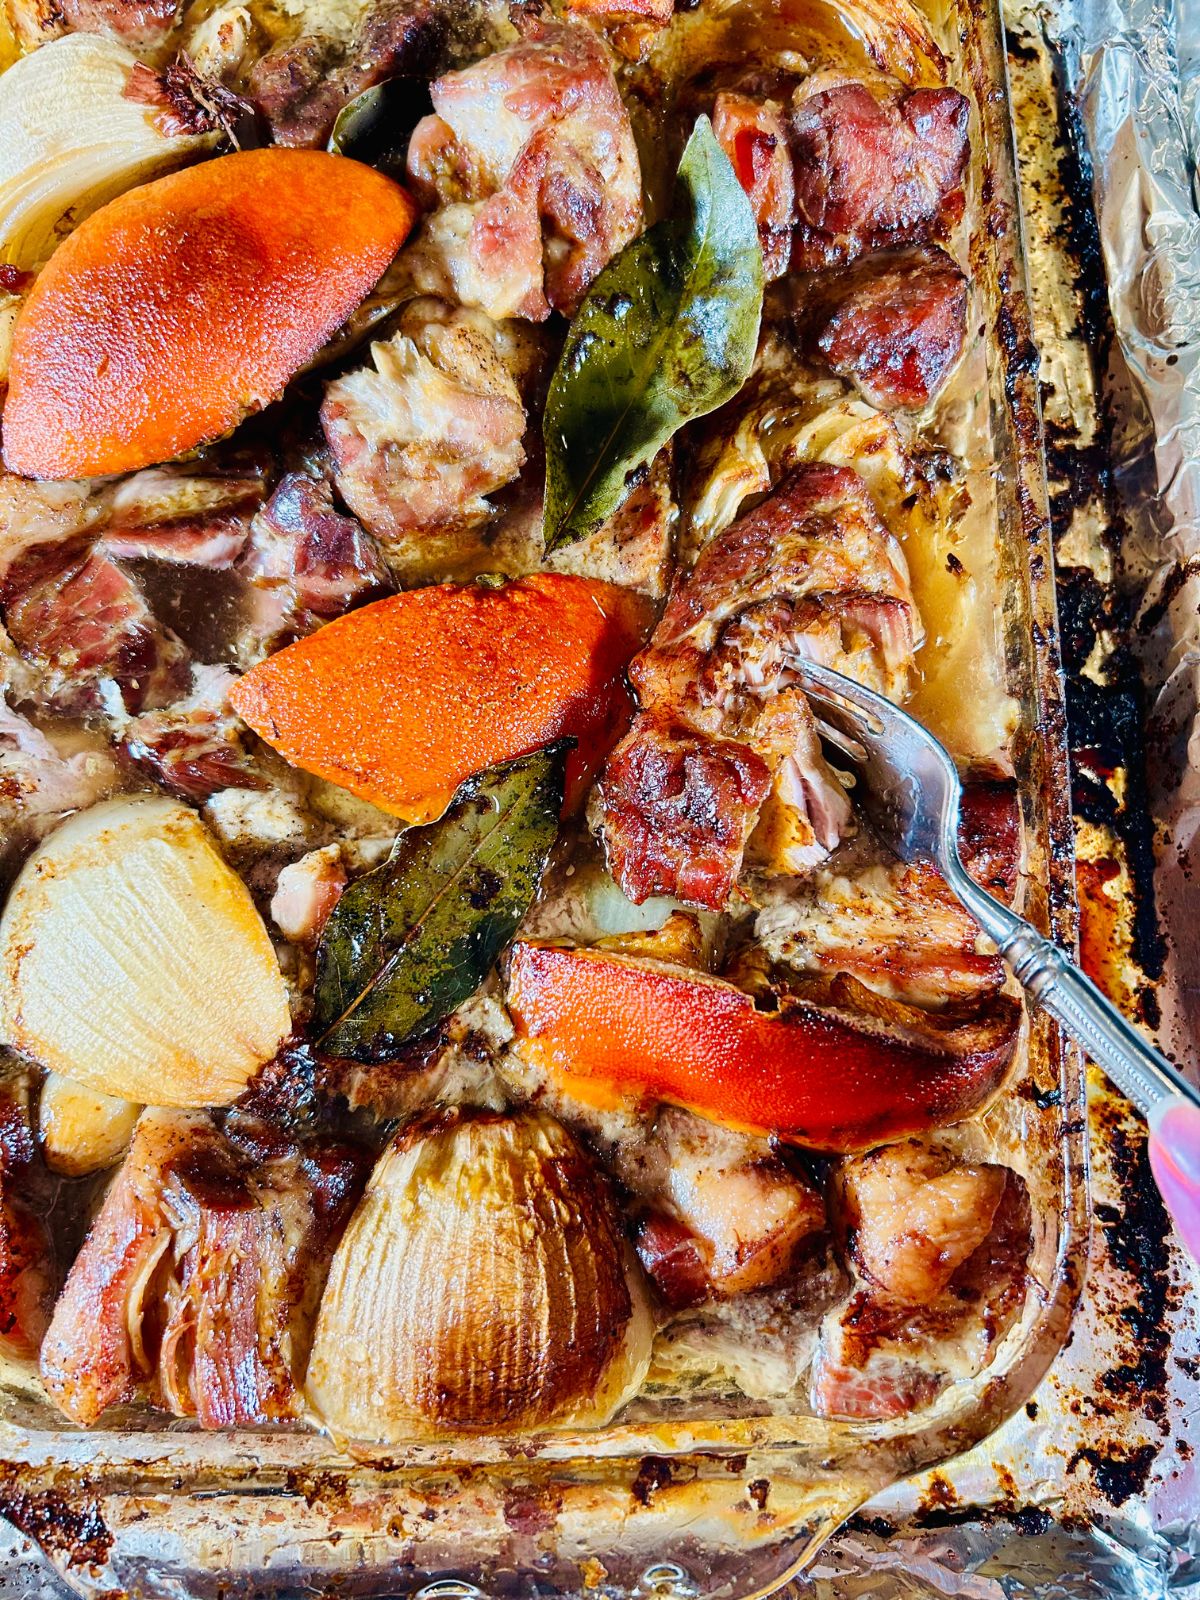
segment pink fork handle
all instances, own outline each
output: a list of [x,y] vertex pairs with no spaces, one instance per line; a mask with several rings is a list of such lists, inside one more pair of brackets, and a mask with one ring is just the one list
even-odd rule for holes
[[1194,1259],[1200,1262],[1200,1110],[1180,1099],[1169,1098],[1159,1102],[1149,1113],[1150,1138],[1149,1151],[1151,1166],[1160,1192],[1181,1237]]

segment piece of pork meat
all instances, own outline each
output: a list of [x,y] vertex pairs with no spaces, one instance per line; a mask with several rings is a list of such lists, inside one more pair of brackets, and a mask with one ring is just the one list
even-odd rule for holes
[[945,1290],[957,1271],[989,1235],[1009,1179],[1009,1169],[990,1163],[974,1164],[957,1161],[937,1147],[914,1140],[886,1146],[845,1162],[838,1175],[835,1202],[853,1261],[871,1286],[906,1306],[927,1306]]
[[9,568],[39,547],[67,542],[111,531],[127,538],[146,537],[165,523],[176,531],[163,537],[178,550],[188,540],[178,532],[184,527],[211,524],[260,502],[267,492],[266,476],[237,454],[226,471],[195,465],[151,468],[121,480],[35,481],[0,472],[0,581],[6,578]]
[[115,782],[115,769],[105,753],[84,748],[63,754],[41,730],[0,700],[0,799],[6,833],[27,826],[35,838],[40,836],[70,812],[86,808],[107,794]]
[[270,474],[267,464],[250,450],[229,448],[223,458],[149,468],[112,483],[101,482],[96,491],[104,507],[103,526],[128,532],[172,525],[200,524],[257,506],[268,492]]
[[658,601],[665,597],[673,568],[677,513],[672,488],[672,453],[670,445],[656,456],[643,478],[632,488],[618,509],[590,533],[547,554],[542,535],[542,511],[541,484],[537,488],[536,524],[531,546],[531,565],[608,582],[643,593]]
[[452,311],[441,302],[425,298],[409,308],[393,338],[372,346],[370,362],[329,384],[320,417],[333,458],[339,492],[373,535],[398,545],[416,532],[477,525],[493,515],[488,497],[515,479],[525,461],[526,412],[520,387],[531,357],[524,340],[476,311]]
[[6,844],[40,839],[73,811],[85,809],[110,793],[116,781],[116,769],[106,749],[88,743],[86,737],[62,734],[56,743],[19,713],[0,695],[0,831]]
[[[927,1010],[965,1011],[986,1002],[1003,988],[1007,970],[971,916],[932,866],[869,862],[838,873],[818,870],[801,884],[789,884],[757,914],[754,943],[793,973],[828,978],[847,974],[883,997]],[[966,869],[984,888],[1004,901],[1013,900],[1020,852],[1020,830],[1014,783],[999,781],[970,781],[964,786],[958,845]]]
[[[389,79],[411,78],[415,103],[423,111],[429,104],[422,87],[437,67],[454,26],[460,28],[469,20],[444,0],[375,0],[365,8],[348,38],[306,31],[269,49],[251,68],[247,85],[250,98],[269,123],[274,143],[294,147],[325,148],[339,112],[360,93]],[[473,12],[475,7],[459,5],[461,13]]]
[[109,35],[134,50],[152,50],[163,45],[179,20],[183,7],[183,0],[58,0],[58,10],[69,31]]
[[798,974],[850,975],[879,995],[930,1010],[979,1004],[998,992],[1005,980],[1005,967],[997,954],[980,952],[981,930],[935,870],[928,866],[876,863],[849,873],[817,872],[757,915],[754,939],[774,958]]
[[286,589],[296,613],[324,620],[340,615],[356,604],[386,593],[391,586],[379,548],[355,518],[336,510],[328,481],[301,473],[289,473],[281,480],[263,510],[254,518],[249,546],[239,569],[253,585]]
[[132,1400],[142,1387],[178,1416],[195,1416],[203,1428],[243,1426],[294,1418],[302,1412],[301,1387],[313,1316],[333,1249],[365,1180],[367,1160],[356,1147],[308,1140],[289,1141],[273,1130],[265,1141],[222,1133],[209,1113],[150,1109],[140,1118],[127,1156],[68,1275],[40,1353],[43,1382],[52,1401],[74,1422],[93,1424],[111,1404]]
[[47,1328],[60,1278],[54,1247],[46,1222],[52,1199],[51,1181],[40,1156],[32,1122],[30,1083],[26,1074],[9,1066],[0,1085],[0,1353],[24,1362],[35,1357]]
[[969,152],[969,101],[952,88],[907,89],[889,81],[868,85],[821,72],[805,80],[795,94],[790,111],[790,138],[794,165],[797,219],[791,263],[793,270],[815,269],[844,262],[872,250],[928,240],[934,227],[961,214],[961,187]]
[[644,23],[662,27],[670,23],[674,10],[674,0],[566,0],[566,10],[573,17],[586,18],[608,26],[626,23]]
[[673,594],[649,645],[635,660],[629,672],[644,709],[675,704],[686,709],[689,722],[716,735],[734,728],[754,729],[793,653],[803,655],[843,672],[894,700],[904,696],[920,632],[902,551],[878,517],[862,479],[849,468],[814,461],[794,468],[759,505],[741,516],[703,549],[691,573]]
[[891,1418],[932,1401],[950,1382],[974,1376],[990,1362],[996,1345],[1017,1317],[1024,1299],[1031,1237],[1031,1213],[1026,1185],[1014,1171],[993,1163],[967,1161],[934,1142],[911,1140],[847,1160],[833,1182],[833,1204],[838,1233],[857,1283],[848,1302],[824,1318],[811,1383],[811,1403],[820,1416]]
[[920,410],[938,396],[961,357],[966,337],[967,279],[950,257],[936,247],[917,247],[865,256],[846,269],[818,275],[802,290],[797,319],[803,345],[856,387],[871,404],[882,410]]
[[780,103],[729,91],[717,95],[712,118],[714,134],[724,149],[749,200],[756,220],[768,281],[784,276],[790,265],[795,214],[795,185],[786,116]]
[[671,22],[674,12],[674,0],[566,0],[565,11],[570,17],[588,21],[603,28],[612,47],[620,55],[629,61],[642,61],[660,31]]
[[841,265],[871,251],[928,240],[962,214],[962,182],[968,155],[969,102],[951,88],[908,89],[890,79],[854,80],[833,72],[818,72],[801,81],[788,104],[763,96],[726,92],[716,98],[713,126],[753,204],[769,276]]
[[245,669],[355,605],[388,593],[393,586],[378,545],[354,517],[337,510],[328,481],[307,473],[290,473],[281,479],[269,502],[252,520],[248,544],[234,571],[244,582],[244,606],[232,653],[239,666]]
[[[608,864],[627,895],[638,903],[651,893],[671,893],[712,909],[724,908],[741,868],[749,834],[768,801],[775,808],[761,864],[775,871],[801,871],[822,858],[850,826],[850,807],[842,785],[823,758],[809,706],[789,667],[795,655],[808,655],[898,700],[904,695],[920,631],[902,554],[874,511],[862,480],[848,469],[814,462],[794,469],[761,504],[737,520],[703,549],[690,575],[678,585],[649,644],[629,668],[642,710],[607,765],[599,787]],[[719,748],[702,758],[705,740]]]
[[139,711],[168,703],[182,691],[187,679],[188,651],[180,640],[154,618],[137,583],[110,558],[74,544],[33,549],[9,568],[0,595],[7,632],[23,658],[38,670],[38,696],[48,709],[72,715]]
[[694,732],[667,716],[651,712],[638,715],[631,731],[610,756],[603,777],[604,833],[610,862],[625,894],[638,905],[654,894],[671,894],[691,904],[724,905],[773,778],[768,763],[747,744]]
[[407,255],[418,287],[482,308],[495,318],[521,316],[540,322],[554,309],[570,316],[602,267],[636,234],[641,220],[641,177],[633,131],[601,42],[585,24],[537,21],[528,25],[524,39],[464,69],[444,75],[430,87],[435,113],[417,125],[409,148],[408,173],[421,199],[436,211]]
[[1005,779],[972,778],[964,783],[959,828],[959,848],[965,866],[975,880],[996,898],[1011,904],[1016,889],[1022,856],[1022,833],[1020,811],[1015,782]]
[[339,846],[330,845],[307,853],[297,861],[285,865],[280,872],[270,906],[271,918],[285,939],[308,948],[314,948],[329,917],[346,886],[347,878]]
[[730,1298],[769,1286],[790,1271],[800,1249],[827,1226],[822,1194],[774,1152],[767,1140],[716,1125],[677,1107],[660,1107],[650,1136],[618,1161],[618,1174],[647,1209],[639,1225],[636,1245],[644,1267],[670,1309],[679,1309],[707,1298]]
[[183,800],[202,803],[224,788],[263,789],[268,785],[247,748],[245,727],[227,705],[227,693],[237,677],[223,666],[194,667],[191,691],[185,698],[166,708],[148,712],[130,722],[124,730],[119,748],[122,755],[139,771],[155,780],[167,792]]
[[165,523],[145,528],[114,526],[106,532],[96,546],[98,553],[116,560],[152,560],[219,571],[230,569],[241,555],[250,534],[249,517],[230,514],[200,519]]
[[0,472],[0,582],[6,582],[9,570],[43,547],[77,541],[85,534],[102,526],[109,516],[107,497],[92,481],[51,482],[27,479]]

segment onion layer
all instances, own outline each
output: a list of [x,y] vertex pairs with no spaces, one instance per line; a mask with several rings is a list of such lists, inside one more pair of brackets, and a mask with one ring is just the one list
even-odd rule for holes
[[622,1235],[607,1186],[571,1133],[541,1113],[499,1114],[464,1110],[402,1132],[383,1155],[334,1259],[317,1325],[307,1382],[309,1401],[332,1431],[355,1439],[394,1443],[449,1428],[480,1432],[533,1431],[556,1425],[603,1423],[637,1391],[648,1367],[653,1326],[640,1277]]
[[112,799],[77,815],[52,834],[25,864],[0,921],[0,998],[9,1042],[48,1068],[101,1093],[135,1103],[195,1107],[227,1104],[237,1097],[254,1071],[273,1055],[291,1025],[286,989],[268,933],[245,886],[220,857],[196,814],[174,800],[150,797]]

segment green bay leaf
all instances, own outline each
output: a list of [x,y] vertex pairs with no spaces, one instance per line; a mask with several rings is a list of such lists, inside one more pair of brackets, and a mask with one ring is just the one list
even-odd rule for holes
[[529,910],[556,835],[563,801],[566,757],[573,741],[563,740],[466,780],[442,819],[401,834],[388,860],[347,887],[327,922],[318,947],[312,1034],[321,1052],[371,1063],[397,1055],[406,1043],[435,1026],[475,992]]
[[750,372],[757,346],[764,282],[761,250],[751,206],[706,116],[698,119],[679,166],[673,214],[631,242],[601,271],[573,320],[548,395],[543,424],[547,464],[544,539],[548,551],[587,535],[620,506],[653,456],[684,424],[715,409],[739,391]]
[[335,121],[327,147],[330,151],[362,162],[399,179],[404,178],[409,140],[416,124],[432,107],[426,80],[411,76],[388,78],[364,90],[343,106]]

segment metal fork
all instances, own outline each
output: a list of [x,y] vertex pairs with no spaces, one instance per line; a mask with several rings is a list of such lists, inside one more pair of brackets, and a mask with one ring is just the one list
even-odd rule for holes
[[962,786],[954,762],[940,742],[913,718],[880,695],[822,665],[797,656],[792,663],[825,733],[856,765],[864,779],[861,795],[863,808],[885,844],[905,863],[931,862],[994,943],[1032,1000],[1051,1014],[1119,1088],[1145,1114],[1177,1096],[1200,1108],[1200,1092],[1139,1034],[1069,957],[1025,920],[980,887],[964,869],[957,845]]

